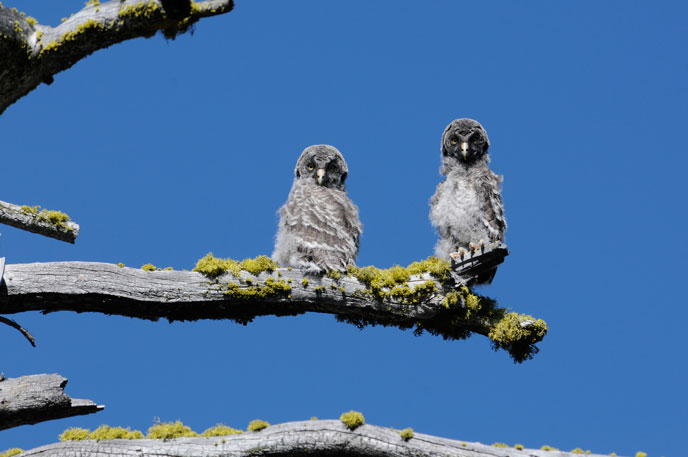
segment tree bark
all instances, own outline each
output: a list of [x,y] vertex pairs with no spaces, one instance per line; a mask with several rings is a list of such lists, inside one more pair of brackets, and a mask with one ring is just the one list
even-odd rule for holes
[[[397,430],[364,424],[350,431],[340,420],[314,420],[274,425],[260,431],[227,436],[209,437],[179,438],[164,440],[150,440],[146,439],[130,440],[121,439],[97,441],[89,440],[63,442],[40,447],[24,452],[22,456],[54,456],[77,455],[84,457],[111,455],[127,456],[190,457],[230,456],[234,457],[253,456],[298,457],[309,455],[319,455],[359,457],[396,457],[400,456],[431,457],[575,457],[580,454],[565,452],[499,447],[473,442],[462,442],[414,432],[410,439],[404,440]],[[587,454],[591,457],[601,456],[597,454]]]
[[[0,286],[0,315],[31,311],[52,312],[59,311],[94,312],[153,320],[185,321],[203,319],[231,319],[245,325],[258,316],[270,315],[281,316],[315,312],[333,314],[340,320],[362,327],[366,325],[390,325],[405,329],[414,328],[418,334],[424,331],[450,339],[464,339],[474,332],[488,337],[505,313],[480,314],[467,312],[464,296],[456,293],[457,288],[468,282],[481,271],[479,260],[472,265],[455,270],[452,287],[433,278],[427,273],[412,276],[404,285],[412,292],[432,283],[434,287],[427,293],[414,295],[411,299],[379,296],[371,293],[371,289],[353,277],[345,275],[338,279],[322,276],[306,276],[299,270],[282,268],[254,275],[242,270],[238,276],[228,272],[214,279],[197,272],[181,271],[148,271],[105,263],[83,262],[61,262],[6,265],[4,281]],[[542,333],[522,341],[515,346],[494,346],[507,350],[518,363],[537,351],[535,344],[544,337]],[[533,319],[522,319],[518,324],[526,330],[536,324]],[[446,299],[449,293],[455,300],[450,307]],[[486,254],[486,262],[494,262],[494,258]]]
[[[8,7],[0,6],[0,107],[0,114],[10,105],[31,91],[42,82],[52,83],[54,75],[68,68],[95,51],[132,38],[149,37],[161,30],[168,39],[185,31],[201,18],[227,13],[233,9],[233,0],[212,0],[193,2],[189,0],[165,1],[170,11],[166,11],[161,0],[113,0],[89,4],[56,27],[38,24],[36,20]],[[173,7],[169,5],[179,5],[187,7]]]
[[57,374],[41,374],[14,378],[8,378],[0,381],[0,430],[49,420],[93,413],[103,410],[104,406],[96,404],[89,400],[72,399],[63,392],[68,380]]
[[61,221],[50,218],[50,213],[55,213],[26,206],[23,207],[2,201],[0,201],[0,223],[8,225],[37,234],[67,242],[74,243],[80,229],[79,225],[69,220]]

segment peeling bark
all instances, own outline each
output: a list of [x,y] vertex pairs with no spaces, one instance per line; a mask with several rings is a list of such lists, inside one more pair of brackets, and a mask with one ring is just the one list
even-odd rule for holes
[[[211,0],[188,3],[187,8],[174,8],[170,5],[186,3],[182,1],[138,0],[112,0],[86,6],[56,27],[38,24],[35,20],[5,6],[0,6],[0,100],[0,114],[10,105],[37,87],[41,82],[52,83],[54,75],[70,67],[80,60],[96,51],[126,40],[141,37],[150,37],[160,30],[168,39],[185,31],[201,18],[223,14],[233,10],[233,0]],[[167,4],[169,11],[164,10],[163,4]],[[188,16],[179,16],[188,11]]]
[[68,379],[56,374],[41,374],[14,378],[8,378],[0,381],[0,430],[6,429],[22,425],[33,424],[44,421],[94,413],[101,410],[105,407],[88,400],[72,399],[63,392]]
[[[188,457],[230,456],[234,457],[253,456],[296,457],[310,455],[385,457],[411,456],[416,457],[573,457],[581,455],[565,452],[497,447],[474,442],[462,442],[414,432],[410,440],[404,440],[397,430],[371,425],[362,425],[351,431],[339,420],[313,421],[292,422],[272,426],[257,432],[247,432],[237,435],[210,437],[179,438],[166,440],[153,440],[143,439],[133,440],[71,441],[53,444],[27,451],[21,456],[54,456],[77,455],[84,457],[111,455],[127,456]],[[597,454],[587,454],[591,457],[602,457]]]

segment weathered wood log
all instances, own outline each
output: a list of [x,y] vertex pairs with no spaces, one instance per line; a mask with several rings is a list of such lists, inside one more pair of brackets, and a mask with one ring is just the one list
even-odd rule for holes
[[44,421],[98,412],[105,407],[88,400],[73,399],[64,393],[64,388],[67,383],[67,379],[57,374],[40,374],[14,378],[6,378],[0,382],[0,430],[6,429],[22,425],[33,424]]
[[38,207],[22,206],[0,201],[0,223],[8,225],[37,234],[67,242],[74,243],[80,229],[79,225],[70,220],[68,216],[58,211],[42,210]]
[[[170,38],[176,34],[185,31],[201,18],[227,13],[233,9],[233,0],[213,0],[188,2],[188,8],[176,8],[172,11],[166,11],[161,0],[113,0],[98,2],[92,1],[79,11],[54,28],[49,26],[38,24],[36,20],[8,7],[0,6],[0,83],[0,114],[10,105],[31,91],[42,82],[52,83],[54,75],[70,67],[83,58],[96,51],[126,40],[139,37],[149,37],[160,31]],[[168,7],[182,2],[165,1]],[[188,12],[188,16],[180,17],[180,12]]]
[[[491,446],[474,442],[463,442],[414,432],[409,439],[404,439],[398,430],[365,424],[351,430],[339,420],[314,420],[274,425],[259,431],[226,436],[179,438],[164,440],[134,439],[68,441],[44,446],[27,451],[20,455],[27,457],[37,455],[47,457],[54,456],[77,455],[84,457],[108,455],[128,456],[189,457],[231,456],[236,457],[255,456],[290,457],[313,455],[360,457],[397,457],[401,456],[430,457],[576,457],[581,454],[566,452]],[[602,457],[597,454],[587,454],[591,457]]]
[[[105,263],[83,262],[54,262],[6,265],[4,281],[0,286],[0,315],[31,311],[51,312],[60,311],[95,312],[153,320],[164,318],[171,322],[204,319],[230,319],[246,325],[258,316],[270,315],[281,316],[313,312],[334,314],[339,319],[359,326],[370,325],[396,326],[403,329],[414,328],[418,334],[424,331],[450,339],[463,339],[475,333],[491,337],[496,348],[506,349],[518,363],[527,359],[537,352],[535,345],[546,333],[544,322],[503,312],[490,298],[475,296],[459,284],[439,280],[427,273],[412,275],[404,282],[391,288],[381,288],[361,282],[352,276],[344,275],[337,279],[326,276],[305,276],[300,270],[279,268],[255,274],[244,271],[222,274],[215,279],[194,271],[148,271]],[[518,334],[515,341],[499,341],[498,330],[506,323],[517,325]]]

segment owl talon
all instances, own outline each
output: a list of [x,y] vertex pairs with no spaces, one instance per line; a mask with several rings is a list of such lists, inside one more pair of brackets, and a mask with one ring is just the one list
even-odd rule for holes
[[455,260],[461,260],[461,261],[467,256],[468,252],[465,248],[461,247],[456,251],[458,252],[450,253],[451,257]]

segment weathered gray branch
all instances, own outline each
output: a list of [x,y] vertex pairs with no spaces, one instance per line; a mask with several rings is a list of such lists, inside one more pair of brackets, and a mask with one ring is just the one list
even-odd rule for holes
[[[311,455],[386,457],[412,456],[417,457],[576,457],[580,454],[565,452],[497,447],[474,442],[462,442],[414,432],[410,439],[404,440],[397,430],[366,424],[350,430],[339,420],[318,420],[286,423],[272,426],[260,431],[226,436],[210,437],[178,438],[166,440],[153,440],[143,439],[129,440],[121,439],[102,441],[87,440],[63,442],[40,447],[24,452],[22,456],[54,456],[77,455],[83,457],[107,455],[172,457],[251,456],[293,457]],[[590,457],[595,457],[599,454],[589,454]]]
[[[503,313],[482,314],[476,311],[467,312],[464,297],[456,293],[455,283],[451,287],[435,279],[427,273],[411,276],[403,287],[414,295],[397,297],[381,297],[372,293],[370,288],[353,277],[344,275],[340,278],[306,276],[297,269],[279,269],[254,275],[242,270],[238,277],[228,272],[214,279],[197,272],[179,271],[147,271],[104,263],[82,262],[56,262],[6,265],[4,281],[0,286],[0,315],[30,311],[53,312],[57,311],[96,312],[154,320],[162,318],[172,321],[207,319],[231,319],[243,324],[263,315],[296,315],[308,312],[328,313],[356,325],[392,325],[404,329],[415,328],[416,332],[426,331],[450,339],[463,339],[474,333],[492,337],[496,347],[505,349],[519,362],[528,358],[538,349],[534,346],[544,335],[543,331],[523,336],[512,344],[497,343],[491,332],[501,321]],[[468,265],[456,272],[460,281],[469,282],[480,270],[479,265]],[[517,322],[524,330],[539,325],[532,319]],[[449,293],[454,300],[450,307],[445,300]],[[484,310],[490,303],[489,298],[485,300]],[[495,260],[486,254],[489,263]]]
[[12,226],[27,231],[63,241],[74,243],[80,229],[79,225],[69,220],[62,220],[66,215],[60,216],[60,212],[41,210],[26,206],[22,206],[0,201],[0,223]]
[[0,430],[49,420],[93,413],[103,410],[104,406],[98,405],[89,400],[72,399],[63,392],[68,380],[57,374],[41,374],[14,378],[6,378],[0,382]]
[[[183,0],[113,0],[105,2],[93,2],[54,28],[39,24],[33,19],[5,6],[0,6],[0,101],[0,114],[10,105],[31,91],[42,82],[51,84],[54,75],[68,68],[95,51],[126,40],[139,37],[150,37],[159,30],[169,37],[185,31],[201,18],[227,13],[233,9],[233,0],[211,0],[195,2]],[[167,4],[170,11],[166,11],[162,4]],[[189,11],[181,17],[179,11]]]

